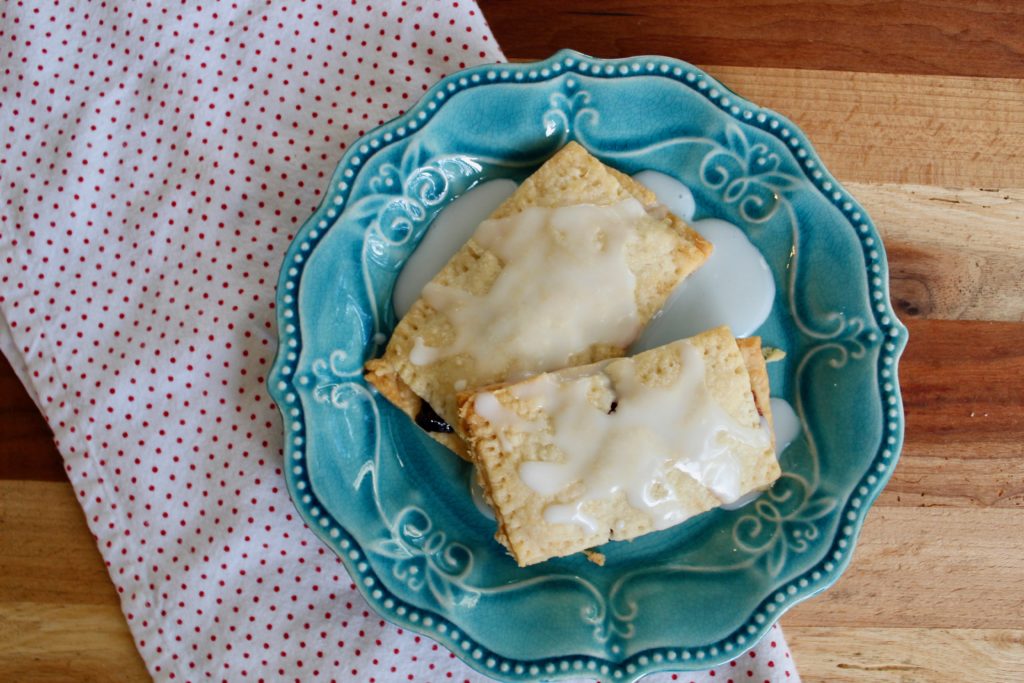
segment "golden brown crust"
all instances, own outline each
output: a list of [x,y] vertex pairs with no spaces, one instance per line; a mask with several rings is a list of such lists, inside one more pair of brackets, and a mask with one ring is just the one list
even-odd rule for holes
[[[389,366],[380,359],[374,359],[367,362],[364,368],[364,378],[394,405],[404,412],[415,422],[423,403],[422,399],[406,385],[396,373],[390,371]],[[456,434],[450,433],[426,431],[429,436],[448,448],[464,459],[470,460],[466,442]]]
[[[479,471],[482,485],[493,504],[499,527],[497,536],[521,566],[595,547],[611,540],[628,540],[652,531],[652,519],[629,505],[624,497],[587,502],[586,514],[604,525],[591,533],[573,524],[548,524],[543,513],[548,504],[568,502],[558,495],[544,496],[524,485],[518,474],[523,463],[533,460],[559,460],[565,457],[552,443],[550,423],[529,404],[516,398],[513,388],[522,384],[497,386],[488,391],[504,407],[532,424],[523,430],[513,424],[495,425],[475,410],[475,395],[468,392],[459,395],[461,426],[471,445],[471,453]],[[760,340],[736,342],[726,328],[717,328],[687,340],[703,354],[706,371],[705,383],[711,396],[738,424],[751,429],[760,428],[760,412],[754,401],[768,405],[767,374],[759,352]],[[638,379],[651,387],[670,382],[682,371],[677,342],[617,362],[633,362]],[[767,486],[778,477],[779,471],[773,448],[758,448],[735,442],[734,448],[742,454],[741,491],[748,491]],[[700,482],[677,470],[670,470],[669,483],[676,500],[684,501],[689,516],[717,507],[722,501]],[[594,389],[588,392],[591,401],[604,408],[602,390],[614,395],[603,381],[602,364],[551,374],[590,373]],[[751,386],[751,366],[757,387]]]
[[[684,236],[686,244],[693,246],[688,256],[694,258],[699,258],[702,263],[713,252],[713,245],[691,227],[683,220],[670,212],[666,217],[673,229]],[[653,192],[631,177],[613,168],[608,167],[608,171],[636,198],[649,208],[658,204],[657,199]]]
[[772,446],[774,451],[774,425],[770,402],[770,389],[766,361],[762,352],[762,342],[760,337],[749,337],[737,340],[737,344],[742,355],[750,378],[753,395],[759,413],[766,420],[772,440]]

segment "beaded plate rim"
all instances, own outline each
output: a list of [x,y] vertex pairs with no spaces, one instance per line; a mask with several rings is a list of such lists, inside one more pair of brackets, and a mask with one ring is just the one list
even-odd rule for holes
[[[876,228],[860,204],[829,174],[803,132],[784,116],[747,101],[698,68],[674,58],[650,56],[605,60],[564,49],[546,60],[528,63],[480,65],[460,71],[440,80],[406,113],[362,136],[350,146],[336,169],[320,205],[298,231],[283,260],[277,291],[278,352],[267,378],[268,391],[281,412],[285,431],[285,480],[302,520],[341,558],[354,583],[381,617],[442,643],[473,668],[496,679],[520,681],[599,675],[619,680],[633,680],[653,671],[705,669],[731,659],[761,638],[787,609],[832,585],[847,567],[867,512],[895,469],[904,434],[903,409],[897,374],[898,361],[909,336],[890,305],[887,261]],[[879,450],[840,512],[840,524],[824,559],[765,598],[739,629],[711,646],[696,648],[679,647],[644,650],[621,661],[571,654],[534,660],[507,660],[461,632],[459,626],[444,615],[416,607],[393,595],[380,581],[360,544],[316,500],[305,465],[304,424],[293,377],[301,345],[297,292],[307,257],[345,209],[355,178],[370,155],[413,136],[457,92],[496,83],[531,83],[550,80],[570,72],[604,79],[654,75],[669,78],[705,97],[726,115],[776,137],[792,152],[803,150],[798,163],[807,180],[842,213],[857,235],[868,267],[879,266],[868,286],[873,319],[885,338],[879,353],[877,382],[883,407],[883,426]]]

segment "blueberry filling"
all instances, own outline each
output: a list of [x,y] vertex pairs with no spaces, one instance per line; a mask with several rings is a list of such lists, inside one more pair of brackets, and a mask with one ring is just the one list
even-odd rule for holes
[[415,419],[416,424],[427,432],[442,433],[453,433],[453,428],[442,418],[437,413],[426,401],[421,401],[421,405]]

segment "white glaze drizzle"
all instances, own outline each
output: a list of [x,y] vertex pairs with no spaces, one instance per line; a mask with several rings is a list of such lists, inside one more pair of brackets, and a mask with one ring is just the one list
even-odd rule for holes
[[486,495],[475,474],[471,473],[469,479],[468,486],[472,500],[481,515],[492,521],[496,519],[493,509],[487,500]]
[[628,199],[610,206],[580,205],[555,208],[531,207],[514,216],[484,221],[474,234],[473,240],[496,255],[503,262],[503,269],[487,293],[479,296],[432,282],[423,287],[423,299],[448,319],[454,329],[454,339],[445,347],[433,348],[416,338],[410,360],[418,365],[465,353],[475,361],[478,374],[486,376],[500,371],[506,377],[519,378],[568,365],[571,356],[599,343],[626,346],[638,335],[641,325],[635,299],[635,278],[626,261],[626,244],[640,222],[652,220],[638,200]]
[[495,179],[478,185],[461,195],[444,208],[434,219],[429,228],[404,266],[395,284],[392,300],[397,318],[402,318],[420,295],[423,288],[443,267],[471,236],[476,228],[506,199],[513,194],[517,186],[514,181],[506,179]]
[[[737,442],[756,448],[768,448],[771,440],[763,429],[740,425],[714,400],[705,384],[705,366],[701,352],[686,341],[676,343],[683,370],[668,386],[652,387],[641,382],[631,360],[614,360],[605,365],[601,374],[565,379],[544,375],[513,389],[513,396],[538,408],[550,417],[550,440],[565,458],[560,462],[526,461],[518,471],[524,484],[542,496],[554,496],[571,488],[578,493],[569,502],[548,504],[543,514],[547,523],[574,523],[593,533],[597,523],[583,511],[587,500],[608,500],[621,491],[632,508],[649,515],[656,530],[666,528],[697,513],[674,495],[667,476],[674,468],[692,477],[725,503],[744,495],[738,475],[743,470],[735,446]],[[503,406],[492,393],[484,392],[476,397],[475,410],[495,425],[504,448],[503,426],[537,432],[541,427]],[[615,396],[615,410],[608,413],[587,400],[595,381],[606,383]]]
[[799,437],[802,433],[802,427],[799,417],[789,402],[782,398],[772,397],[770,401],[771,412],[774,424],[775,442],[776,451],[779,455],[785,450],[787,446]]

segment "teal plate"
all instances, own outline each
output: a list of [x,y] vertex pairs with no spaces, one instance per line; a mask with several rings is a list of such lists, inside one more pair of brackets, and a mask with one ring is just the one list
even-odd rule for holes
[[[343,561],[365,598],[382,617],[441,642],[473,667],[495,678],[516,681],[594,676],[629,681],[651,671],[700,669],[716,665],[751,647],[786,609],[832,584],[848,564],[864,515],[895,467],[904,428],[896,365],[908,336],[889,305],[886,257],[877,232],[861,206],[829,175],[802,132],[784,117],[750,103],[692,65],[658,56],[606,61],[564,50],[544,62],[474,67],[441,80],[408,112],[353,143],[334,174],[321,205],[298,233],[285,258],[277,291],[279,351],[267,385],[284,418],[287,486],[304,521]],[[788,356],[769,370],[774,395],[786,398],[795,408],[804,432],[780,457],[784,474],[771,490],[741,509],[712,511],[674,528],[627,543],[608,544],[603,569],[576,555],[520,569],[493,539],[493,523],[478,512],[469,494],[470,467],[431,439],[362,381],[363,361],[380,354],[396,321],[391,299],[397,275],[438,212],[460,194],[488,179],[523,179],[568,140],[576,140],[605,162],[629,173],[651,168],[677,178],[694,192],[698,218],[719,217],[740,226],[766,257],[777,282],[773,312],[757,333]]]

